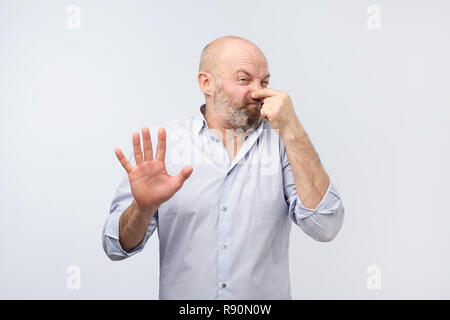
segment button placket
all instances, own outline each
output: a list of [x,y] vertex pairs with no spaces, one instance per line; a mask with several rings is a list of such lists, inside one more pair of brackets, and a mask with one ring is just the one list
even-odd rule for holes
[[228,283],[230,280],[229,268],[230,264],[230,252],[227,245],[229,239],[231,224],[230,207],[228,206],[230,193],[231,190],[229,185],[232,180],[228,179],[227,174],[224,178],[217,209],[218,215],[218,236],[217,240],[218,256],[218,276],[219,298],[225,297],[227,294]]

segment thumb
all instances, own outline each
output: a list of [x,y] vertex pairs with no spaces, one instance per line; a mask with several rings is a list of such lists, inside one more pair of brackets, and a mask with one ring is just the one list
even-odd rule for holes
[[181,183],[182,184],[188,179],[193,171],[193,168],[191,166],[187,166],[182,169],[181,169],[180,173],[176,176],[177,178]]

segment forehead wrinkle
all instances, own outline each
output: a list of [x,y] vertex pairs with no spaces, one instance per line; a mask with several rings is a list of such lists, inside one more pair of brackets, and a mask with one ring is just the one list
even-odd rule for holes
[[[255,76],[252,73],[243,68],[239,68],[236,72],[236,74],[240,73],[241,72],[246,74],[250,76]],[[267,73],[266,75],[261,78],[263,79],[270,78],[270,73]]]
[[[261,77],[265,78],[269,75],[268,72],[268,64],[265,62],[259,62],[251,59],[245,58],[238,58],[232,62],[229,66],[228,69],[228,73],[232,74],[236,74],[241,70],[246,72],[253,76],[257,77],[260,72],[262,73]],[[256,70],[257,75],[255,75],[253,70],[252,69]]]

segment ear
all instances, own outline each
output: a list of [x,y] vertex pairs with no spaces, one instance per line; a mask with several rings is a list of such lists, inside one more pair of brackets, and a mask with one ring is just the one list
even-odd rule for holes
[[210,97],[214,94],[215,82],[214,77],[208,72],[201,71],[198,75],[198,82],[200,89],[206,96],[210,96]]

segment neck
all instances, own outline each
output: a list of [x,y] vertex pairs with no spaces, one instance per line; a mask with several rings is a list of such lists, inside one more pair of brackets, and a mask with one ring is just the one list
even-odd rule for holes
[[208,127],[214,131],[219,131],[224,139],[227,136],[226,133],[228,129],[228,136],[230,136],[230,130],[234,130],[234,128],[229,125],[216,111],[213,105],[207,102],[204,117],[207,123]]
[[220,116],[216,111],[213,104],[211,103],[206,103],[206,108],[204,116],[209,128],[214,129],[224,130],[229,129],[234,129],[226,123]]
[[242,133],[232,134],[236,130],[225,122],[216,111],[213,105],[207,103],[205,112],[204,117],[207,124],[209,128],[213,130],[213,131],[217,136],[220,131],[220,138],[227,150],[230,158],[230,163],[236,155],[243,143],[247,139],[247,135]]

